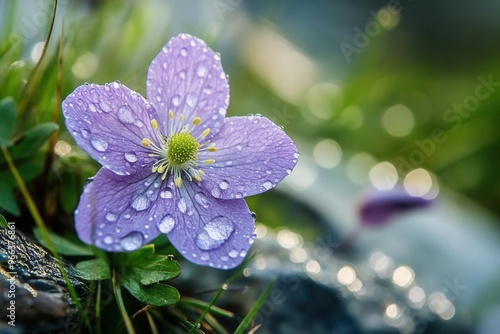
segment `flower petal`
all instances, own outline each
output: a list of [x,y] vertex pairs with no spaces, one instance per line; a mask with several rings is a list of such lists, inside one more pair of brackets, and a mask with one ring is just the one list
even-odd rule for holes
[[107,168],[120,175],[135,173],[145,160],[150,160],[148,152],[143,149],[141,142],[143,138],[155,138],[150,125],[150,119],[157,117],[154,109],[141,95],[118,83],[114,82],[103,86],[93,84],[80,86],[63,101],[62,108],[68,130],[73,136],[77,144],[93,158]]
[[200,186],[193,182],[185,182],[181,188],[176,188],[175,198],[177,203],[177,207],[172,216],[173,221],[171,221],[173,228],[167,234],[170,241],[181,253],[184,257],[194,263],[224,269],[234,268],[242,262],[254,240],[254,220],[244,199],[226,200],[216,199],[208,194]]
[[107,251],[132,251],[153,240],[160,232],[156,225],[155,221],[162,218],[163,212],[173,207],[173,201],[163,203],[165,207],[159,207],[156,203],[157,199],[162,197],[161,183],[160,176],[144,169],[130,176],[120,176],[102,167],[92,181],[85,188],[75,214],[75,222],[77,233],[82,241],[96,246]]
[[[199,136],[205,128],[210,128],[213,136],[223,123],[229,101],[229,87],[226,75],[223,70],[219,55],[215,54],[201,39],[185,34],[180,34],[170,40],[167,44],[154,59],[149,67],[146,84],[147,98],[156,108],[160,116],[159,122],[163,133],[170,133],[171,127],[175,130],[180,130],[183,124],[191,124],[196,117],[201,117],[201,124],[195,128],[192,133],[195,137]],[[175,117],[172,125],[168,115],[169,110],[173,111]],[[184,117],[184,123],[179,118],[181,113]]]
[[202,167],[206,175],[203,179],[201,185],[211,193],[214,197],[223,199],[240,198],[264,192],[272,188],[286,176],[290,174],[296,163],[299,156],[297,149],[292,140],[276,125],[267,118],[258,116],[251,116],[247,117],[233,117],[227,118],[224,124],[212,140],[218,150],[214,152],[204,152],[199,155],[199,161],[214,159],[214,163]]

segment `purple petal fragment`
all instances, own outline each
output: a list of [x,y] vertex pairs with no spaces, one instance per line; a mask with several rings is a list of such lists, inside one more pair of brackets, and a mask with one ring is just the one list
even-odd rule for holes
[[359,216],[364,226],[376,226],[387,223],[392,218],[397,215],[404,213],[408,211],[429,206],[432,202],[423,198],[411,196],[402,190],[393,190],[391,191],[377,191],[364,198],[359,207]]
[[214,198],[195,183],[188,183],[185,187],[177,188],[175,196],[177,204],[177,208],[169,218],[171,229],[167,234],[170,241],[187,259],[194,263],[224,269],[234,268],[242,262],[254,240],[254,220],[244,199],[232,200],[222,200]]
[[286,176],[291,172],[297,162],[299,154],[295,145],[282,129],[265,117],[251,116],[247,117],[228,117],[221,129],[212,140],[219,151],[200,154],[200,160],[215,159],[214,163],[203,167],[206,175],[201,183],[214,197],[224,199],[242,198],[264,192],[274,187]]
[[73,136],[77,144],[91,156],[105,167],[120,175],[133,174],[140,168],[140,164],[150,160],[147,154],[140,145],[144,137],[153,138],[149,121],[157,116],[153,107],[139,94],[116,82],[104,85],[81,85],[63,101],[62,106],[67,128]]
[[180,129],[182,125],[191,123],[195,117],[201,117],[201,124],[193,130],[192,134],[197,138],[206,127],[211,129],[212,134],[217,132],[224,120],[229,101],[229,87],[226,75],[223,70],[219,55],[215,54],[202,40],[184,33],[171,39],[168,43],[153,60],[148,70],[146,91],[148,99],[160,111],[161,125],[165,130],[170,129],[170,121],[167,114],[170,109],[178,116],[182,113],[185,118],[184,124],[176,116],[173,121],[175,128]]
[[77,233],[82,241],[96,246],[107,251],[132,251],[153,240],[160,232],[156,225],[156,221],[164,215],[164,211],[174,209],[172,200],[163,202],[161,210],[156,203],[161,194],[162,190],[158,174],[154,175],[147,169],[130,176],[120,176],[102,167],[92,181],[85,188],[75,214],[75,221]]

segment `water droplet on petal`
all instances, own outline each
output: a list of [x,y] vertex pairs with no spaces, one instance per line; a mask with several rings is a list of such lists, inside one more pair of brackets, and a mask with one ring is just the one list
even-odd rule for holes
[[172,99],[172,104],[177,107],[178,106],[180,105],[180,95],[177,94],[173,96]]
[[188,51],[186,48],[182,48],[180,54],[181,52],[181,55],[185,57],[186,55],[187,57]]
[[298,159],[299,157],[299,153],[297,152],[295,153],[294,154],[294,158]]
[[216,197],[216,198],[220,196],[220,190],[217,188],[213,188],[211,191],[212,196]]
[[221,181],[219,184],[219,188],[223,190],[227,189],[229,185],[229,183],[225,180]]
[[198,247],[203,250],[211,250],[217,248],[226,242],[234,231],[234,227],[232,222],[226,217],[222,216],[217,216],[207,223],[195,238],[195,242]]
[[270,190],[273,186],[272,182],[268,181],[265,181],[263,184],[263,186],[266,190]]
[[200,258],[201,260],[206,261],[210,259],[210,257],[209,253],[205,252],[203,252]]
[[133,152],[128,152],[124,154],[124,156],[127,161],[132,163],[137,161],[137,155]]
[[126,219],[130,219],[131,215],[129,214],[125,214],[124,217]]
[[115,222],[117,219],[117,215],[113,213],[110,212],[106,214],[106,219],[111,222]]
[[187,74],[185,70],[181,70],[179,73],[179,75],[181,79],[185,79],[186,78],[186,74]]
[[229,256],[232,258],[237,258],[239,256],[239,252],[235,249],[234,249],[229,252]]
[[88,139],[90,135],[90,131],[86,129],[81,129],[80,131],[83,138]]
[[90,140],[92,145],[97,151],[102,152],[106,151],[107,147],[108,149],[108,145],[107,141],[101,138],[97,137],[94,138]]
[[135,118],[132,112],[129,107],[125,106],[121,106],[118,111],[118,119],[123,123],[128,124],[132,124],[135,122]]
[[254,212],[251,212],[251,215],[254,220],[256,220],[257,216],[258,215]]
[[194,107],[196,104],[198,99],[196,94],[192,93],[191,93],[187,95],[186,100],[186,104],[190,107]]
[[143,243],[143,234],[139,232],[131,232],[124,237],[120,239],[120,246],[126,251],[132,251],[137,249],[141,247]]
[[166,199],[172,198],[172,192],[168,190],[164,190],[160,192],[160,197]]
[[111,111],[111,107],[109,103],[105,101],[101,101],[100,100],[99,105],[102,111],[106,112],[110,112]]
[[209,206],[207,200],[206,195],[200,192],[200,193],[195,194],[194,198],[196,202],[200,205],[205,208],[209,208],[207,207]]
[[135,197],[133,200],[131,205],[135,210],[140,211],[146,210],[150,205],[151,203],[147,196],[141,195]]
[[207,95],[210,95],[212,92],[212,88],[210,87],[207,87],[203,88],[202,92]]
[[287,169],[286,172],[288,175],[291,174],[292,170],[291,172],[291,169]]
[[239,257],[245,257],[247,255],[247,251],[245,250],[241,250],[239,255],[241,256]]
[[208,71],[204,64],[200,64],[197,68],[196,70],[196,74],[200,77],[205,77],[208,73]]
[[175,225],[175,222],[171,215],[166,215],[165,217],[161,219],[157,226],[161,233],[168,233],[172,230]]
[[96,108],[94,104],[90,103],[88,106],[89,110],[92,112],[96,112]]
[[106,244],[110,244],[113,243],[113,238],[110,236],[106,236],[104,239],[104,243]]
[[181,213],[185,213],[187,208],[186,200],[183,198],[181,198],[178,203],[178,207]]

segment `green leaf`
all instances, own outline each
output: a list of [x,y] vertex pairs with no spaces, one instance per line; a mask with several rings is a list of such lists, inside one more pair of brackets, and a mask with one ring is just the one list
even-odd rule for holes
[[140,301],[146,304],[156,306],[163,306],[175,304],[180,299],[180,295],[178,291],[173,287],[166,285],[159,284],[155,284],[147,286],[142,285],[134,280],[128,280],[123,283],[123,286],[136,298]]
[[0,145],[12,146],[12,140],[13,130],[17,115],[16,105],[15,107],[14,101],[11,97],[7,97],[0,101],[0,120],[1,118],[0,127]]
[[111,277],[109,265],[104,259],[100,258],[96,259],[83,261],[77,263],[76,268],[78,274],[82,279],[87,280],[102,280],[107,279]]
[[163,281],[171,280],[180,275],[181,269],[177,262],[164,255],[158,255],[154,254],[154,245],[147,245],[131,253],[124,253],[118,254],[117,261],[122,270],[120,280],[125,281],[131,279],[141,283],[147,285]]
[[58,129],[57,123],[47,122],[38,125],[25,132],[23,136],[16,142],[10,151],[13,159],[15,160],[31,156],[31,155],[37,151],[54,132]]
[[[49,231],[48,233],[57,252],[62,255],[73,256],[86,256],[93,255],[93,253],[90,246],[82,243],[76,243]],[[34,234],[37,239],[43,246],[47,247],[46,241],[43,237],[41,230],[37,226],[34,229]]]
[[13,187],[9,184],[3,180],[9,180],[3,175],[6,175],[12,179],[10,172],[6,173],[0,173],[0,177],[2,181],[0,183],[0,208],[11,214],[15,216],[20,216],[20,211],[14,194]]
[[8,224],[8,222],[4,216],[0,214],[0,228],[7,228]]

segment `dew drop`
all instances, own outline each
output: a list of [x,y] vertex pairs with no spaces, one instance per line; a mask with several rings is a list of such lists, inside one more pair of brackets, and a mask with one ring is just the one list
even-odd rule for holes
[[172,198],[172,192],[168,190],[164,190],[160,192],[160,197],[164,199],[167,199]]
[[239,257],[245,257],[247,255],[247,251],[245,250],[241,250],[239,255],[241,256]]
[[167,215],[161,219],[157,225],[160,232],[164,233],[168,233],[172,230],[175,225],[175,222],[171,215]]
[[137,161],[137,155],[134,153],[132,152],[128,152],[124,154],[124,156],[127,161],[132,163]]
[[227,189],[229,185],[229,183],[225,180],[221,181],[219,184],[219,188],[223,190]]
[[90,140],[92,145],[97,151],[102,152],[106,151],[107,147],[108,149],[108,145],[107,141],[101,138],[97,137],[94,138]]
[[235,249],[234,249],[229,252],[229,256],[232,258],[237,258],[239,256],[239,252]]
[[143,243],[143,234],[139,232],[132,232],[120,239],[120,246],[126,251],[132,251],[137,249],[141,247]]
[[179,73],[179,75],[181,79],[185,79],[186,78],[186,74],[187,74],[185,70],[181,70]]
[[198,99],[196,94],[192,93],[191,93],[187,95],[186,100],[186,104],[190,107],[194,107],[196,104]]
[[212,92],[212,88],[210,87],[207,87],[203,88],[202,92],[207,95],[210,95]]
[[288,175],[291,174],[292,170],[291,172],[291,169],[287,169],[286,172]]
[[221,196],[220,195],[220,190],[216,188],[213,188],[211,191],[212,196],[217,197]]
[[121,106],[118,111],[118,119],[123,123],[128,124],[132,124],[135,122],[135,118],[131,111],[129,107],[125,106]]
[[273,186],[273,185],[270,181],[266,181],[263,183],[263,187],[267,190],[270,190]]
[[96,112],[96,108],[94,104],[90,103],[88,106],[89,110],[92,112]]
[[113,213],[110,212],[106,214],[106,219],[111,222],[115,222],[117,219],[117,215]]
[[106,236],[104,239],[104,243],[109,245],[109,244],[113,243],[113,238],[110,236]]
[[182,56],[186,57],[188,54],[188,50],[186,48],[182,48],[180,52]]
[[[229,257],[227,256],[221,256],[221,260],[225,262],[229,260]],[[228,267],[226,266],[224,267],[222,268],[224,268]]]
[[222,216],[217,216],[207,223],[195,238],[195,242],[198,247],[203,250],[211,250],[216,248],[220,246],[226,242],[234,231],[234,227],[232,222],[226,217]]
[[241,198],[244,196],[240,193],[236,193],[235,196],[235,198]]
[[226,165],[230,166],[231,165],[234,163],[230,160],[228,160],[227,162],[226,160]]
[[206,196],[203,193],[199,192],[200,193],[196,193],[194,197],[195,201],[200,205],[205,208],[207,208],[209,207]]
[[257,214],[255,212],[251,212],[251,215],[254,220],[258,219],[257,218]]
[[90,135],[90,131],[86,129],[81,129],[80,131],[83,138],[88,139]]
[[299,157],[299,153],[297,152],[295,153],[294,154],[294,158],[298,159]]
[[203,252],[200,258],[201,260],[206,261],[210,259],[210,257],[209,253],[205,252]]
[[186,200],[183,198],[181,198],[178,203],[178,207],[181,213],[185,213],[187,208]]
[[100,100],[99,105],[102,111],[106,112],[110,112],[111,111],[111,107],[109,103],[105,101],[101,101]]
[[141,194],[141,195],[135,197],[132,202],[131,206],[137,211],[142,211],[147,209],[150,205],[151,204],[149,199],[145,196]]
[[200,64],[197,68],[196,70],[196,74],[200,77],[205,77],[208,73],[208,71],[204,64]]
[[124,217],[126,219],[130,219],[131,215],[129,214],[125,214]]
[[178,106],[180,105],[180,95],[177,94],[173,96],[172,99],[172,104],[177,107]]

